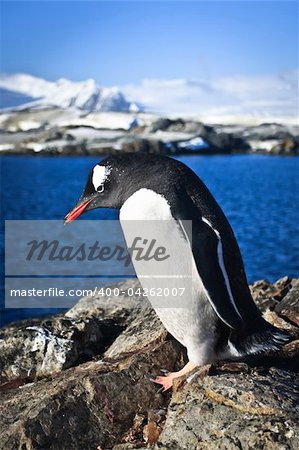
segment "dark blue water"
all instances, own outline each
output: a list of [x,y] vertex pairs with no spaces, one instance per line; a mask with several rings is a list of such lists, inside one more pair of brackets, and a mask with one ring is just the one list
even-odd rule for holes
[[[299,159],[256,155],[236,155],[232,156],[186,156],[178,158],[193,169],[207,185],[225,212],[234,230],[241,249],[248,277],[250,282],[263,278],[273,281],[285,275],[298,276],[298,263],[299,247],[298,236],[299,186],[298,179]],[[1,158],[2,210],[2,219],[62,219],[69,210],[76,202],[84,186],[88,172],[99,159],[94,157],[53,157],[7,156]],[[45,314],[50,311],[22,309],[24,310],[2,310],[2,324],[30,316]],[[117,212],[110,210],[90,211],[86,218],[117,218]],[[3,268],[3,221],[1,227],[2,240],[1,244],[2,264]],[[1,301],[4,306],[3,279],[3,269],[2,270]]]

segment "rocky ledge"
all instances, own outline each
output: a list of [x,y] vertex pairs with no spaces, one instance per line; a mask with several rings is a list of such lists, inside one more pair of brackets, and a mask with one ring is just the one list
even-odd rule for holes
[[0,115],[0,136],[1,140],[0,149],[1,154],[58,155],[104,155],[121,152],[139,152],[175,155],[188,154],[211,155],[220,154],[224,155],[249,153],[288,156],[295,156],[299,154],[299,127],[295,125],[286,125],[274,123],[266,123],[258,125],[208,125],[193,119],[170,119],[142,113],[135,114],[123,113],[101,113],[83,114],[75,120],[73,116],[69,117],[65,110],[44,110],[24,111]]
[[[184,349],[168,335],[161,323],[146,301],[126,295],[118,298],[83,298],[67,313],[41,319],[33,319],[10,325],[0,331],[1,368],[0,448],[5,450],[54,449],[114,450],[140,448],[185,450],[198,449],[299,449],[299,386],[297,374],[299,367],[299,280],[285,277],[273,284],[261,280],[251,287],[253,296],[268,321],[279,327],[288,329],[293,338],[279,353],[235,362],[224,361],[212,366],[204,366],[186,379],[178,379],[172,392],[163,393],[147,378],[160,373],[160,369],[173,370],[182,366],[185,358]],[[121,291],[127,291],[137,281],[128,281],[122,285]]]

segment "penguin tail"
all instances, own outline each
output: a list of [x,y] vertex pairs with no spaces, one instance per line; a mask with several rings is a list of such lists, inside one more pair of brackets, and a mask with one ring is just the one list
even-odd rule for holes
[[262,326],[255,330],[237,331],[232,331],[228,341],[228,349],[232,356],[243,356],[263,353],[269,351],[279,351],[283,345],[292,340],[291,336],[286,330],[278,329],[267,322],[263,320]]

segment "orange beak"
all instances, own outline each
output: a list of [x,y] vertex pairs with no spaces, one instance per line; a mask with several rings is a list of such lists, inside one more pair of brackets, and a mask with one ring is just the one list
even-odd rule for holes
[[65,224],[67,224],[74,220],[81,215],[86,208],[87,206],[93,199],[91,198],[81,203],[77,206],[65,216],[64,221]]

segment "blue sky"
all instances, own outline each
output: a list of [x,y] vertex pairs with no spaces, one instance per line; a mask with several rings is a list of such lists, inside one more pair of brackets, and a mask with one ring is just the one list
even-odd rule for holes
[[1,35],[1,71],[6,73],[25,72],[52,80],[62,77],[78,80],[93,78],[100,84],[109,86],[140,82],[143,78],[205,78],[235,75],[253,75],[279,73],[298,67],[298,6],[297,2],[279,1],[246,1],[148,2],[105,2],[101,1],[85,2],[6,1],[1,3],[2,28]]

